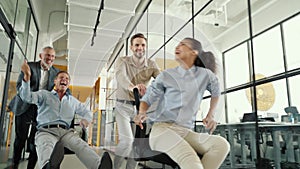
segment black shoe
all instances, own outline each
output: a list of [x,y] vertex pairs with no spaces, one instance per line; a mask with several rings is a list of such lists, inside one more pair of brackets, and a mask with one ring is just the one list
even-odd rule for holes
[[102,156],[101,162],[98,169],[112,169],[112,160],[108,152],[104,152]]
[[60,165],[64,157],[64,144],[63,146],[62,142],[58,141],[54,147],[54,148],[49,160],[50,168],[53,169],[59,169],[60,167]]

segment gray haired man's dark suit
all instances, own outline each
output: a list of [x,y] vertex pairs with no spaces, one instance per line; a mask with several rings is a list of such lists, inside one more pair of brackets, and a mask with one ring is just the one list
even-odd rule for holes
[[[18,168],[18,165],[21,158],[22,149],[25,147],[25,143],[27,139],[30,124],[36,124],[37,110],[36,105],[26,103],[22,101],[18,94],[12,99],[9,105],[10,110],[15,114],[15,136],[13,156],[13,168]],[[38,62],[28,62],[29,68],[30,66],[31,72],[30,85],[31,91],[38,91],[40,82],[41,74],[41,65],[40,61]],[[28,160],[28,164],[27,169],[34,169],[37,159],[37,157],[34,145],[34,138],[36,130],[35,126],[31,128],[31,132],[29,137],[28,142],[30,146],[29,148],[30,154]],[[47,85],[45,89],[49,91],[53,90],[54,84],[54,80],[56,75],[60,70],[52,66],[48,72],[48,78]],[[16,88],[17,86],[17,92],[21,86],[24,75],[22,71],[18,78]]]

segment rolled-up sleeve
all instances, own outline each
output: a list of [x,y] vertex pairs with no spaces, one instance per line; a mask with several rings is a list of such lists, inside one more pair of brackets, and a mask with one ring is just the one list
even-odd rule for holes
[[221,95],[221,93],[219,81],[216,75],[214,74],[210,71],[208,71],[209,79],[209,83],[207,87],[207,89],[211,94],[212,97],[217,97]]

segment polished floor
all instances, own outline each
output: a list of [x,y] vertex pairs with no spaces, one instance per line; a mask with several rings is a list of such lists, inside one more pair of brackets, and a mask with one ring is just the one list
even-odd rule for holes
[[[75,154],[68,154],[70,155],[65,155],[64,159],[61,165],[61,169],[85,169],[85,167],[78,159]],[[11,165],[11,161],[11,155],[6,149],[0,151],[0,169],[4,169]],[[27,165],[27,161],[26,159],[28,155],[28,153],[26,153],[25,152],[23,161],[19,164],[19,169],[26,169]],[[101,156],[103,152],[104,151],[100,148],[95,148],[95,151]],[[38,165],[37,167],[36,165],[35,169],[39,169]]]
[[[87,168],[79,161],[75,154],[68,154],[64,156],[64,159],[61,165],[61,169],[83,169]],[[9,148],[1,148],[0,151],[0,169],[8,169],[8,165],[9,167],[11,163],[12,152]],[[146,162],[140,162],[136,169],[140,169],[144,166],[146,166],[150,168],[154,168],[159,169],[164,167],[160,164],[153,162],[150,161]],[[24,159],[19,165],[19,169],[26,169],[27,165],[27,161],[28,153],[24,153]],[[228,159],[226,159],[220,169],[227,169],[232,168]],[[107,151],[100,147],[93,147],[94,151],[101,156],[105,150],[106,151]],[[108,151],[110,154],[112,159],[114,159],[114,156],[112,152],[115,149],[111,146],[109,151],[108,149]],[[236,168],[252,168],[254,167],[246,166],[242,166],[238,167],[233,167]],[[125,161],[120,169],[125,169]],[[173,169],[170,167],[165,165],[165,169]],[[39,169],[38,165],[37,167],[36,165],[35,169]]]
[[[61,169],[85,169],[85,167],[74,154],[68,154],[70,155],[65,155],[64,159],[61,165]],[[0,150],[0,169],[6,169],[11,163],[11,155],[8,149],[3,148],[3,149]],[[148,162],[146,163],[140,163],[138,167],[135,169],[139,169],[142,168],[143,165],[146,165],[152,168],[161,168],[163,167],[159,164],[152,162]],[[27,165],[27,161],[26,159],[28,155],[26,152],[24,155],[24,159],[19,165],[19,169],[26,169]],[[95,151],[101,156],[102,155],[104,151],[102,148],[98,148],[94,147]],[[121,168],[122,169],[122,168],[126,169],[125,164],[124,162]],[[113,153],[110,153],[112,159],[114,159],[114,157]],[[165,169],[171,169],[171,167],[167,166],[166,165]],[[38,165],[37,167],[36,165],[35,169],[39,169]]]

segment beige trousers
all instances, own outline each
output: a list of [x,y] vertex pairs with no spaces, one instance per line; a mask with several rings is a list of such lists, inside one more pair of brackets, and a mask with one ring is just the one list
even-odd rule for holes
[[[159,151],[163,152],[167,154],[179,165],[181,169],[218,169],[225,159],[229,151],[230,146],[226,139],[220,136],[214,135],[210,135],[206,133],[197,133],[191,130],[177,125],[172,123],[157,123],[153,125],[152,130],[150,136],[150,145],[153,150]],[[197,153],[204,156],[200,159],[197,154]]]

